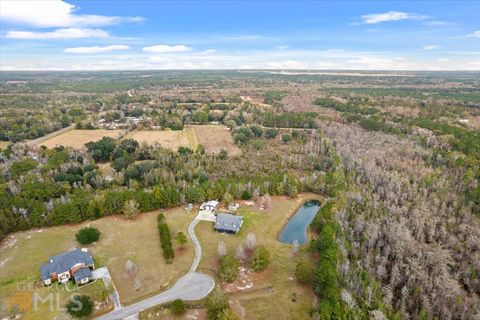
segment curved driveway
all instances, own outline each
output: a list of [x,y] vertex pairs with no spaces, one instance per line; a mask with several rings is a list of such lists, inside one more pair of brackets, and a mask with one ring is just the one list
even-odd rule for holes
[[169,289],[161,293],[133,304],[107,314],[96,319],[103,320],[110,320],[123,319],[130,316],[157,305],[169,302],[176,299],[191,300],[199,300],[207,296],[214,287],[214,282],[213,278],[205,274],[195,272],[201,259],[202,249],[200,244],[194,232],[194,229],[201,220],[194,219],[188,227],[188,233],[194,245],[195,251],[195,257],[191,267],[188,273],[177,280],[177,282]]

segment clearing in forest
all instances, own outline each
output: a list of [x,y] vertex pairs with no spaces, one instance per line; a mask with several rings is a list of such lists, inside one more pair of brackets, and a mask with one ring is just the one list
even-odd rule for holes
[[189,136],[193,134],[187,130],[179,131],[181,130],[134,130],[125,136],[126,139],[133,139],[139,142],[140,144],[145,143],[151,145],[158,144],[165,148],[169,149],[173,151],[177,151],[179,147],[187,147],[196,150],[196,145],[190,140],[192,140]]
[[45,140],[37,143],[38,146],[45,146],[49,148],[54,148],[59,146],[70,147],[77,149],[81,149],[85,148],[85,144],[89,142],[94,142],[99,140],[105,137],[109,137],[114,139],[118,139],[124,134],[125,130],[115,130],[97,129],[95,130],[71,130],[51,137]]
[[241,150],[234,144],[231,132],[227,127],[219,125],[189,125],[188,128],[193,130],[196,137],[197,142],[205,147],[205,151],[208,153],[219,153],[223,149],[227,150],[229,156],[233,156],[241,154]]

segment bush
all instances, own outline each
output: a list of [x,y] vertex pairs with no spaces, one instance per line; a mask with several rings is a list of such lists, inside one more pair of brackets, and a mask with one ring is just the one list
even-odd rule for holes
[[211,320],[222,320],[221,316],[224,310],[229,309],[229,306],[226,298],[223,294],[216,291],[214,291],[210,296],[207,301],[207,311],[208,319]]
[[97,228],[93,227],[87,227],[80,229],[76,234],[76,239],[80,244],[84,245],[89,244],[98,240],[100,236],[100,232]]
[[256,272],[260,272],[266,270],[270,262],[270,254],[268,250],[265,246],[261,245],[256,247],[253,253],[252,258],[251,265],[252,269]]
[[237,259],[231,255],[225,255],[220,258],[219,274],[219,278],[223,281],[230,283],[234,282],[236,279],[238,275],[239,271],[239,263]]
[[249,191],[245,190],[242,194],[241,197],[242,200],[247,200],[251,199],[251,195]]
[[277,129],[270,128],[265,131],[265,137],[269,139],[275,138],[278,135],[279,131],[278,129]]
[[298,281],[303,284],[310,284],[312,283],[315,270],[313,265],[310,261],[306,260],[305,260],[298,262],[295,269],[295,275]]
[[180,315],[184,313],[185,311],[185,305],[184,301],[180,299],[176,299],[171,303],[170,308],[171,312],[175,315]]
[[291,141],[292,138],[290,134],[285,134],[283,135],[282,136],[282,141],[285,143],[289,143],[287,142]]
[[89,296],[83,295],[79,295],[81,296],[76,296],[70,300],[69,301],[66,305],[65,307],[68,314],[75,318],[84,318],[88,317],[92,314],[94,306],[94,305]]
[[165,260],[169,265],[173,262],[174,254],[173,248],[172,245],[170,232],[164,216],[163,214],[159,214],[157,218],[159,232],[162,250],[163,250],[163,256]]

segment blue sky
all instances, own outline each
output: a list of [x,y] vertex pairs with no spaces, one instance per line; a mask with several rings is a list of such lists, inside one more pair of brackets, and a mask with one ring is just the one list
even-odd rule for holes
[[1,0],[0,5],[0,69],[5,70],[108,70],[131,69],[220,69],[224,68],[311,69],[426,70],[480,70],[480,1],[351,1],[146,1],[121,1]]

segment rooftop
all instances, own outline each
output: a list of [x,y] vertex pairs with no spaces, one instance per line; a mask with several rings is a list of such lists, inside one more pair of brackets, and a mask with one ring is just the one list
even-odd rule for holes
[[79,264],[91,265],[94,263],[92,257],[89,252],[85,249],[76,249],[51,257],[49,263],[41,265],[41,272],[42,280],[50,278],[52,273],[60,274],[69,271],[74,265]]

